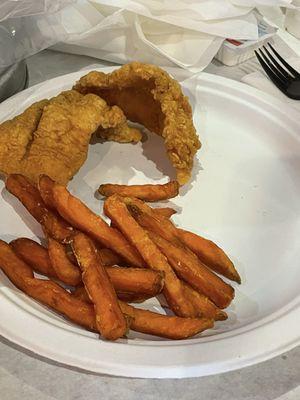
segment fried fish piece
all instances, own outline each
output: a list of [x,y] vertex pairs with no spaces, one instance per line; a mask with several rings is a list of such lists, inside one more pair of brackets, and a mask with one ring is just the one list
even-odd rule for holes
[[180,184],[185,184],[190,178],[193,165],[193,159],[201,144],[196,133],[192,118],[192,111],[187,97],[183,95],[179,83],[157,66],[137,62],[133,62],[123,66],[119,69],[107,74],[97,71],[93,71],[84,76],[75,84],[74,89],[83,94],[92,93],[97,94],[111,105],[116,105],[121,108],[129,120],[143,125],[148,129],[160,135],[164,138],[167,153],[170,160],[177,172],[177,179]]
[[91,136],[99,128],[104,131],[114,132],[116,128],[115,138],[117,141],[121,131],[130,142],[132,134],[138,140],[136,129],[130,128],[127,124],[125,115],[119,107],[115,106],[111,107],[100,97],[92,94],[83,95],[73,90],[68,90],[49,100],[44,100],[34,104],[17,117],[0,125],[0,171],[5,174],[21,173],[32,181],[36,183],[40,174],[46,174],[58,183],[65,184],[73,177],[85,161],[87,157],[88,147]]
[[8,174],[20,172],[21,164],[27,153],[28,146],[33,139],[33,135],[38,126],[44,107],[48,104],[49,100],[42,100],[33,104],[29,107],[21,114],[0,124],[0,171],[8,175]]

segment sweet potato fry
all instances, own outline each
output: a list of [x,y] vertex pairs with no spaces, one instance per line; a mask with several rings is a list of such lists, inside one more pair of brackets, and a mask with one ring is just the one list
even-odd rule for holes
[[29,296],[36,300],[37,300],[61,314],[70,320],[90,330],[96,331],[96,323],[94,310],[92,306],[78,299],[74,298],[64,289],[53,281],[43,280],[34,278],[32,270],[24,261],[17,256],[10,245],[1,240],[0,241],[0,267],[13,284]]
[[40,175],[38,183],[38,189],[41,196],[44,202],[49,209],[54,209],[55,211],[55,204],[52,191],[55,184],[55,180],[54,182],[49,176],[45,175]]
[[153,210],[156,214],[157,215],[161,217],[169,218],[173,215],[177,213],[178,212],[174,209],[170,207],[161,207],[163,208],[157,207],[159,208],[154,208]]
[[119,301],[120,306],[123,312],[132,317],[131,325],[131,329],[148,334],[159,336],[171,339],[184,339],[195,335],[207,329],[212,328],[214,323],[213,319],[188,318],[184,318],[173,316],[162,315],[151,311],[139,309],[131,306],[123,302]]
[[44,216],[48,211],[46,206],[41,197],[37,188],[26,178],[22,175],[18,174],[12,174],[7,177],[5,184],[8,191],[18,198],[25,207],[34,218],[40,223],[42,223]]
[[70,241],[74,233],[73,228],[66,223],[62,218],[55,213],[50,211],[46,206],[37,188],[31,184],[29,180],[20,174],[10,174],[5,183],[7,190],[18,198],[29,212],[42,226],[48,235],[62,242],[66,242]]
[[97,255],[97,251],[93,243],[88,237],[81,233],[74,236],[72,247],[82,272],[82,279],[88,294],[94,305],[97,327],[102,336],[111,340],[115,340],[125,335],[127,331],[127,325],[126,320],[118,304],[117,296],[105,269]]
[[193,253],[186,252],[181,246],[177,246],[158,235],[150,231],[148,231],[149,236],[167,258],[169,262],[180,278],[190,284],[193,288],[206,296],[215,303],[218,307],[223,308],[228,307],[234,296],[234,289],[223,281],[203,264],[199,260]]
[[241,278],[234,266],[232,262],[222,249],[213,242],[198,235],[188,231],[182,229],[178,229],[178,236],[183,243],[192,251],[194,252],[203,263],[216,272],[226,277],[231,280],[241,283]]
[[181,243],[177,237],[176,227],[173,224],[169,219],[162,217],[155,212],[155,210],[145,203],[138,199],[128,197],[124,197],[124,201],[128,208],[131,214],[135,219],[141,226],[154,232],[160,235],[167,240],[171,242],[175,243],[179,245]]
[[109,227],[107,223],[99,216],[94,213],[78,199],[70,194],[65,187],[56,184],[53,189],[53,195],[56,208],[60,215],[75,227],[86,233],[105,246],[116,252],[129,263],[129,265],[140,267],[144,266],[144,262],[136,250],[130,244],[119,231],[113,228]]
[[144,295],[148,295],[152,297],[160,293],[164,285],[164,275],[161,271],[157,271],[148,269],[134,268],[110,267],[106,267],[107,272],[111,281],[112,281],[114,287],[117,292],[130,292],[139,294]]
[[104,211],[109,218],[114,222],[125,236],[137,249],[142,256],[149,268],[164,272],[165,276],[165,284],[163,290],[163,292],[170,307],[174,312],[177,315],[185,317],[194,316],[195,312],[194,308],[190,301],[186,297],[182,285],[164,256],[150,239],[148,235],[132,217],[121,197],[117,195],[114,195],[107,198],[104,204]]
[[101,263],[105,266],[121,265],[124,264],[124,260],[116,253],[110,249],[106,248],[100,248],[102,249],[97,249],[99,257],[100,257]]
[[[119,299],[126,302],[133,303],[140,303],[152,297],[153,296],[138,294],[140,293],[120,292],[116,292],[117,294],[118,299]],[[86,291],[84,286],[79,286],[73,291],[72,295],[88,303],[92,303]]]
[[233,264],[226,254],[215,243],[190,232],[175,227],[171,221],[158,215],[152,208],[138,199],[130,198],[124,198],[130,212],[143,228],[149,229],[163,237],[165,239],[178,245],[180,242],[188,248],[192,252],[198,256],[199,260],[212,270],[226,277],[239,283],[241,282],[240,277]]
[[51,237],[61,243],[66,244],[71,242],[73,237],[76,232],[73,227],[68,224],[59,216],[54,213],[48,211],[44,216],[43,220],[41,224],[44,232],[46,236]]
[[145,201],[153,202],[158,201],[169,199],[177,196],[179,192],[179,185],[177,181],[171,181],[165,184],[161,184],[129,185],[107,184],[100,185],[98,192],[102,195],[106,197],[116,194],[127,197],[135,197],[141,199]]
[[154,297],[150,295],[145,295],[137,293],[125,292],[117,292],[117,296],[119,300],[130,303],[141,303],[147,300],[148,299]]
[[22,259],[35,271],[44,275],[57,279],[58,277],[52,265],[48,255],[47,249],[33,240],[26,238],[19,238],[12,241],[10,245],[18,256]]
[[60,280],[66,284],[72,286],[76,286],[82,281],[81,274],[80,270],[77,265],[73,264],[69,259],[66,253],[65,246],[50,237],[48,240],[48,250],[49,256],[52,266],[55,271],[58,278]]
[[[61,265],[62,262],[71,262],[69,259],[65,260],[66,254],[65,249],[61,247],[57,250],[57,241],[54,245],[54,249],[50,250],[51,243],[48,250],[33,240],[25,238],[20,238],[11,242],[10,244],[19,257],[23,259],[34,271],[59,280],[65,284],[77,286],[81,281],[81,274],[76,264],[71,263],[71,268],[77,268],[76,272],[71,272],[72,277],[74,273],[73,283],[71,283],[69,276]],[[143,299],[153,297],[161,292],[164,282],[164,278],[162,272],[147,269],[124,267],[105,267],[109,277],[116,291],[124,295],[122,299],[134,298],[135,299]],[[55,259],[57,271],[53,268],[49,255],[50,252]],[[53,240],[49,241],[53,244]]]
[[199,316],[206,318],[211,318],[215,320],[226,320],[228,317],[225,311],[220,309],[212,302],[205,296],[201,294],[195,290],[189,285],[183,282],[184,288],[187,296],[192,303],[194,305],[195,309],[199,311]]

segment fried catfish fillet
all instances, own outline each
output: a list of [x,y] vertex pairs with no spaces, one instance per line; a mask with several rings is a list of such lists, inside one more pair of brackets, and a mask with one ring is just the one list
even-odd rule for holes
[[170,160],[177,172],[177,179],[180,184],[184,184],[190,179],[194,155],[201,145],[194,127],[192,117],[192,111],[187,97],[183,95],[179,83],[173,79],[164,71],[157,66],[135,62],[123,66],[119,69],[107,74],[97,71],[93,71],[84,76],[75,84],[74,89],[83,94],[92,93],[99,95],[110,105],[116,105],[121,108],[129,120],[140,123],[150,130],[160,135],[164,138],[167,153]]
[[[128,127],[125,116],[120,108],[115,106],[111,107],[101,98],[93,94],[83,95],[71,89],[49,100],[44,100],[34,104],[27,109],[20,115],[9,121],[0,124],[0,171],[5,174],[16,173],[21,173],[36,183],[40,174],[46,174],[58,183],[65,184],[73,177],[85,161],[87,156],[89,142],[92,134],[99,129],[105,134],[107,129],[111,136],[116,129],[115,140],[118,140],[118,136],[121,132],[127,141],[136,141],[141,138],[140,132],[135,129]],[[132,138],[134,133],[134,140]]]

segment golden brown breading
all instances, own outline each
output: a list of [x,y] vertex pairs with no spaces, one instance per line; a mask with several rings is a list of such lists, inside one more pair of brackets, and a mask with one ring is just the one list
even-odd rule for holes
[[180,184],[186,183],[190,177],[195,153],[201,146],[192,121],[192,111],[187,98],[182,93],[179,83],[173,79],[164,71],[156,66],[136,62],[132,62],[109,74],[96,71],[92,71],[78,81],[74,88],[81,93],[95,93],[105,100],[110,105],[117,105],[122,109],[129,120],[140,123],[150,130],[160,135],[164,138],[168,156],[177,171],[177,178]]
[[97,132],[97,136],[108,141],[115,141],[121,143],[131,143],[129,142],[135,143],[139,142],[142,138],[142,134],[141,133],[138,129],[131,127],[127,125],[126,121],[122,126],[122,124],[114,128],[110,128],[104,129],[98,128]]
[[18,172],[19,166],[23,159],[25,158],[28,145],[32,141],[33,135],[37,127],[43,111],[43,109],[48,102],[48,100],[43,100],[33,104],[21,114],[10,120],[3,122],[0,126],[0,171],[8,174]]
[[122,135],[131,142],[133,135],[137,136],[135,129],[128,127],[125,116],[120,108],[116,106],[110,107],[103,99],[93,94],[83,95],[71,89],[49,100],[45,100],[34,104],[17,117],[0,125],[0,171],[6,174],[15,173],[21,173],[36,183],[40,174],[46,174],[58,183],[66,184],[80,168],[86,159],[90,137],[99,128],[113,136],[115,129],[115,141]]

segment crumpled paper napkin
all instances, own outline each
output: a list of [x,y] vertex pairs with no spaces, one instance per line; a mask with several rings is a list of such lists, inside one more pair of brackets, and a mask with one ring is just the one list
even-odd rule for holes
[[232,38],[250,40],[258,39],[257,19],[254,11],[255,7],[268,8],[291,7],[291,0],[166,0],[162,1],[154,0],[90,0],[69,6],[62,12],[61,19],[62,26],[68,33],[68,40],[55,46],[56,50],[78,54],[82,54],[117,63],[124,63],[134,60],[165,66],[177,66],[188,70],[192,73],[200,72],[209,64],[221,46],[225,38]]

